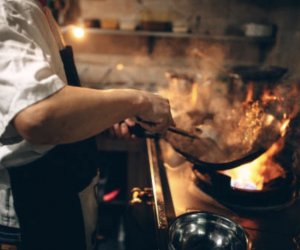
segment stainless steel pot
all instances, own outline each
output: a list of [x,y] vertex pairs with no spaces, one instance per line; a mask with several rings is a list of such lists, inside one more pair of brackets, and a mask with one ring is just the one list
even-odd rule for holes
[[246,234],[244,230],[241,226],[225,217],[211,213],[201,212],[195,212],[182,215],[173,222],[169,229],[169,242],[168,246],[169,250],[248,250],[248,242]]

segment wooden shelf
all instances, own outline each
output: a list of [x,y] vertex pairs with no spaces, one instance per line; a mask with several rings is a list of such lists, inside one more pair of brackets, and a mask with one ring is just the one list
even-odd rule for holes
[[[148,53],[152,54],[157,40],[161,38],[180,39],[196,39],[208,42],[231,43],[252,43],[256,45],[259,50],[259,62],[264,62],[267,55],[272,48],[275,43],[275,37],[249,37],[240,35],[209,35],[203,34],[185,33],[163,32],[150,31],[134,30],[130,31],[122,30],[112,30],[96,28],[85,28],[87,34],[90,35],[103,36],[101,35],[112,36],[123,36],[144,37],[147,39],[148,47]],[[72,30],[72,26],[61,27],[61,30],[64,35],[68,35]]]
[[[181,38],[198,39],[211,41],[234,42],[247,42],[268,43],[272,43],[275,41],[274,38],[264,37],[252,37],[228,35],[208,35],[202,34],[184,33],[164,32],[146,31],[136,30],[132,31],[118,30],[109,30],[97,28],[89,28],[85,30],[88,34],[111,35],[115,35],[136,36],[140,36],[156,38]],[[61,27],[62,33],[66,33],[71,31],[71,26]]]

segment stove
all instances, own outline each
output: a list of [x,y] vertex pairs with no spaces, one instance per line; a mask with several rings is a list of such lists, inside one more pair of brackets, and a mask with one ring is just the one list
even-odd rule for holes
[[[197,211],[214,213],[225,217],[239,224],[245,229],[249,242],[248,250],[289,250],[300,249],[300,201],[298,193],[299,185],[297,178],[292,175],[290,181],[285,190],[275,194],[280,197],[275,203],[267,201],[273,197],[271,196],[258,197],[258,206],[247,206],[247,200],[241,203],[232,202],[234,199],[241,200],[240,196],[230,197],[233,200],[221,199],[217,192],[221,191],[208,192],[204,186],[199,184],[200,177],[195,174],[195,168],[192,163],[188,162],[178,154],[173,153],[171,158],[168,154],[169,150],[164,149],[169,145],[162,140],[157,140],[147,139],[147,145],[150,171],[154,200],[154,208],[157,236],[158,234],[158,246],[160,250],[168,250],[168,230],[173,221],[179,216],[187,213]],[[250,195],[251,204],[255,204],[255,195]]]
[[297,196],[297,180],[295,174],[291,171],[286,170],[283,176],[273,179],[270,183],[266,184],[263,190],[257,190],[249,189],[247,190],[231,186],[231,178],[223,173],[218,171],[212,171],[202,170],[200,166],[193,165],[193,172],[195,176],[193,181],[200,189],[214,197],[223,204],[235,209],[249,211],[267,211],[287,207],[294,203]]

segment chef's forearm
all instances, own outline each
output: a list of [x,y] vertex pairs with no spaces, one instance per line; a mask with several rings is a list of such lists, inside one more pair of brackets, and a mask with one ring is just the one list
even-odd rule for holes
[[19,113],[14,120],[14,124],[19,133],[27,140],[33,143],[40,144],[55,144],[68,143],[87,138],[101,132],[109,127],[113,124],[129,117],[133,117],[141,114],[149,108],[149,103],[146,96],[141,92],[133,90],[97,90],[85,88],[80,88],[67,86],[62,89],[50,97],[27,108]]

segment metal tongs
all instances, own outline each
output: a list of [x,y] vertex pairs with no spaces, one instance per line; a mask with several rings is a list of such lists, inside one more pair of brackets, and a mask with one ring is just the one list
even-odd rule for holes
[[[153,138],[157,138],[157,139],[161,137],[161,135],[157,133],[153,133],[146,130],[141,126],[138,124],[134,125],[136,126],[129,127],[129,132],[139,137]],[[201,138],[186,131],[173,126],[171,126],[167,128],[167,130],[173,133],[192,139],[197,139],[201,140]]]
[[[134,134],[139,137],[156,138],[160,138],[161,136],[161,135],[157,133],[153,133],[146,130],[139,124],[138,123],[134,126],[130,127],[129,128],[130,133]],[[184,130],[173,126],[170,126],[166,129],[169,131],[188,138],[193,139],[200,139],[201,141],[201,138]],[[155,125],[155,123],[149,121],[145,121],[145,120],[139,117],[136,117],[137,122],[142,123],[144,123],[151,126],[151,125]]]

